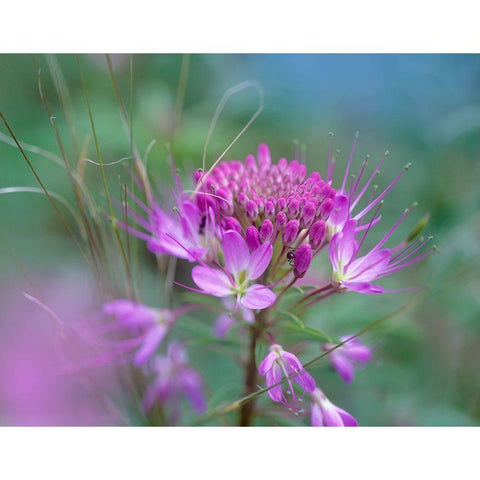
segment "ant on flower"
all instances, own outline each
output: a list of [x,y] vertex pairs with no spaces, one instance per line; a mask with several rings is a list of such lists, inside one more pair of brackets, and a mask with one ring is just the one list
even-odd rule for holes
[[290,248],[286,255],[289,265],[292,266],[294,265],[295,255],[295,250],[294,248]]

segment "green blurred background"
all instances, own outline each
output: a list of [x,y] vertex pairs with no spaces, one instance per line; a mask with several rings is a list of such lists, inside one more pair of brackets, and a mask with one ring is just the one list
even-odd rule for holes
[[[191,55],[115,55],[111,58],[122,96],[129,107],[132,60],[134,137],[142,155],[151,141],[156,140],[148,161],[150,177],[165,191],[165,179],[169,172],[164,144],[170,140],[177,165],[188,180],[194,168],[201,166],[203,148],[213,114],[223,94],[231,87],[246,80],[256,80],[264,92],[264,111],[233,147],[226,158],[242,159],[262,142],[268,143],[275,159],[294,156],[295,140],[305,146],[308,169],[325,173],[330,131],[334,131],[334,147],[340,149],[338,175],[344,166],[356,131],[361,132],[355,159],[357,168],[368,153],[372,169],[386,149],[391,152],[377,181],[382,188],[410,161],[412,166],[386,199],[382,223],[384,232],[413,201],[420,203],[396,239],[400,241],[427,211],[431,216],[425,234],[434,235],[440,253],[384,282],[390,287],[428,285],[417,304],[368,333],[364,340],[374,348],[374,362],[358,373],[353,385],[345,386],[324,362],[311,370],[332,401],[354,414],[362,425],[480,425],[480,400],[479,346],[480,338],[480,188],[480,57],[476,55]],[[84,262],[46,198],[28,193],[0,194],[0,286],[5,289],[22,277],[21,267],[34,277],[55,279],[67,268],[87,272]],[[24,55],[0,55],[0,109],[20,140],[59,154],[55,137],[44,110],[31,57]],[[122,125],[105,58],[101,55],[81,55],[103,161],[111,162],[129,155],[129,141]],[[353,333],[410,300],[412,294],[366,296],[354,293],[330,299],[310,314],[311,323],[336,336]],[[258,96],[252,88],[233,97],[219,118],[206,159],[210,162],[225,149],[257,108]],[[77,59],[70,55],[55,56],[70,92],[73,124],[82,143],[89,135],[88,158],[96,159]],[[230,385],[238,372],[216,352],[192,348],[191,358],[206,376],[209,388],[221,400],[233,400]],[[15,148],[2,142],[0,146],[0,187],[38,186],[24,159]],[[46,187],[74,201],[65,170],[32,152],[29,156]],[[67,132],[49,69],[53,58],[35,55],[57,126],[70,149]],[[98,166],[86,167],[88,182],[106,210]],[[122,164],[107,168],[110,182],[129,177]],[[178,101],[182,62],[187,75],[181,111]],[[177,123],[172,141],[172,120],[176,115]],[[2,310],[0,324],[10,321]],[[146,297],[154,295],[143,282]],[[311,347],[311,357],[319,353],[318,347]],[[155,272],[146,268],[147,281]]]

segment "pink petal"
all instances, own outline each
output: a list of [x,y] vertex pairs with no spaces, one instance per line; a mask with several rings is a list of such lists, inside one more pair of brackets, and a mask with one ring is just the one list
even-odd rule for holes
[[319,405],[315,403],[313,403],[311,407],[311,425],[320,427],[324,426],[323,416],[322,411]]
[[340,194],[335,197],[334,202],[334,206],[332,211],[328,219],[328,222],[336,226],[343,225],[347,221],[349,213],[349,200],[347,196]]
[[340,376],[346,383],[350,383],[354,377],[354,367],[350,361],[341,354],[333,354],[336,352],[332,352],[330,361],[332,365],[337,372]]
[[348,220],[345,224],[338,242],[337,246],[337,250],[338,260],[341,261],[342,265],[347,265],[351,260],[355,254],[356,247],[355,236],[356,220]]
[[231,284],[226,274],[220,270],[212,268],[200,266],[195,266],[192,271],[192,278],[199,288],[203,290],[207,293],[219,297],[224,297],[232,294],[231,288]]
[[347,412],[340,408],[336,406],[335,407],[342,420],[345,427],[354,427],[358,426],[358,421],[351,415]]
[[243,320],[249,323],[253,323],[254,321],[254,315],[253,311],[240,305],[240,310]]
[[246,293],[242,296],[240,301],[243,306],[252,310],[268,308],[275,302],[276,298],[276,294],[272,292],[269,288],[259,284],[254,284],[247,288]]
[[350,264],[346,270],[350,279],[353,279],[358,282],[367,282],[375,279],[386,269],[390,261],[391,253],[391,249],[384,249],[382,250],[372,251],[366,255],[355,260]]
[[152,325],[155,321],[158,312],[154,309],[141,304],[136,303],[129,300],[121,299],[104,304],[103,308],[103,312],[108,315],[114,315],[118,318],[119,322],[129,327],[139,327]]
[[258,367],[258,371],[260,375],[266,375],[267,371],[269,371],[272,367],[274,361],[278,356],[276,352],[270,352],[259,365]]
[[324,400],[322,407],[323,412],[325,426],[334,427],[339,427],[344,426],[343,420],[336,407],[327,400]]
[[227,332],[235,323],[235,319],[230,315],[223,313],[218,316],[215,322],[213,329],[214,334],[219,338],[224,338]]
[[[267,387],[275,384],[281,381],[282,377],[282,372],[280,367],[277,363],[273,363],[273,368],[266,373],[266,383]],[[282,386],[281,384],[268,390],[268,393],[271,399],[276,402],[282,402],[283,396]]]
[[268,242],[263,244],[252,253],[247,267],[248,277],[250,280],[254,280],[264,273],[271,261],[273,253],[273,249],[271,243]]
[[372,356],[372,352],[370,348],[364,345],[356,345],[344,349],[344,354],[353,360],[364,363],[370,362]]
[[133,363],[138,366],[146,362],[152,355],[164,337],[167,331],[167,327],[164,325],[160,325],[154,328],[149,331],[144,340],[141,347],[137,352],[134,359]]
[[228,230],[223,237],[223,248],[227,270],[234,275],[236,275],[243,270],[246,270],[250,259],[250,253],[247,244],[241,235],[237,232],[233,230]]
[[350,290],[357,291],[358,293],[371,294],[380,294],[385,291],[383,287],[366,282],[354,282],[342,281],[342,286]]
[[298,358],[294,355],[289,352],[283,352],[282,357],[286,365],[286,369],[288,374],[290,375],[297,372],[300,372],[291,379],[298,384],[305,392],[310,393],[314,391],[316,387],[315,380],[311,377],[309,373],[304,370],[303,366]]
[[202,380],[200,376],[197,372],[192,369],[184,369],[180,375],[179,382],[182,388],[190,403],[194,409],[198,413],[203,413],[206,408],[206,403],[202,387]]
[[310,393],[314,391],[316,387],[316,383],[312,376],[307,372],[303,370],[293,378],[293,381],[297,383],[305,392]]

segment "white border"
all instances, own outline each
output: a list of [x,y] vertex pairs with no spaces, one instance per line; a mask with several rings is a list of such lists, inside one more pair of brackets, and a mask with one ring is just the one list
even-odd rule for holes
[[7,53],[29,53],[33,52],[64,53],[106,52],[115,53],[176,53],[181,52],[204,53],[262,53],[266,52],[305,53],[368,53],[479,52],[480,38],[478,34],[478,16],[473,1],[461,0],[453,2],[406,0],[390,2],[384,0],[272,1],[245,0],[235,2],[222,0],[187,1],[183,0],[164,1],[105,2],[89,0],[74,3],[57,0],[3,2],[0,23],[0,51]]
[[478,428],[373,428],[339,429],[317,428],[123,428],[5,428],[0,429],[1,476],[7,479],[40,478],[57,479],[140,479],[155,478],[178,479],[243,479],[306,478],[366,478],[370,479],[439,478],[473,478],[477,472]]

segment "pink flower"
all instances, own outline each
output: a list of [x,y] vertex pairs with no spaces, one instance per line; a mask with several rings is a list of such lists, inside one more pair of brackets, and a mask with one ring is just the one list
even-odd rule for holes
[[[329,355],[330,362],[342,379],[347,383],[351,383],[354,377],[354,367],[356,362],[367,363],[371,360],[372,353],[370,348],[362,344],[358,338],[353,338],[343,345],[332,351]],[[327,351],[334,347],[334,344],[323,344],[323,350]],[[348,340],[348,335],[340,338],[342,342]]]
[[138,333],[138,336],[119,345],[125,345],[131,348],[138,348],[133,360],[134,365],[140,365],[145,363],[152,356],[179,314],[184,310],[175,312],[170,310],[150,308],[144,305],[133,302],[129,300],[120,299],[104,304],[103,311],[106,315],[112,315],[116,317],[120,326],[125,328],[132,333]]
[[163,357],[156,357],[153,367],[155,375],[155,380],[148,388],[143,400],[143,406],[146,411],[150,411],[157,400],[163,405],[168,402],[173,409],[172,420],[175,421],[178,416],[179,410],[179,401],[183,395],[186,397],[195,411],[200,414],[206,410],[206,404],[203,389],[203,383],[200,374],[189,365],[187,355],[184,347],[179,342],[174,342],[169,345],[167,351],[167,355]]
[[251,284],[254,280],[258,279],[266,270],[272,258],[273,251],[271,243],[265,243],[251,253],[243,237],[237,231],[229,230],[223,235],[223,250],[225,261],[225,269],[210,267],[205,264],[201,266],[195,266],[192,271],[192,278],[203,293],[219,297],[235,296],[236,304],[252,310],[268,308],[274,303],[276,296],[267,286],[259,284]]
[[323,426],[338,427],[345,426],[349,427],[358,426],[357,420],[347,412],[329,401],[320,388],[316,388],[310,395],[311,403],[311,426]]
[[333,280],[339,287],[367,294],[378,294],[386,292],[383,287],[373,284],[374,280],[379,279],[417,262],[433,253],[434,249],[429,249],[420,254],[418,252],[431,238],[425,240],[421,239],[409,244],[403,242],[393,249],[381,248],[410,211],[406,210],[399,220],[377,245],[364,256],[358,257],[360,249],[374,221],[375,215],[367,228],[360,243],[356,239],[357,220],[348,220],[341,231],[337,233],[332,237],[329,248],[330,259],[333,267]]
[[173,213],[168,214],[156,203],[150,208],[131,193],[131,197],[144,213],[144,215],[131,208],[128,209],[129,214],[144,231],[140,231],[124,223],[116,221],[118,225],[130,233],[146,241],[148,249],[154,253],[171,255],[175,257],[192,261],[205,258],[216,243],[215,239],[216,227],[213,210],[209,208],[203,210],[184,194],[174,196],[177,203]]
[[[295,406],[295,396],[293,388],[292,381],[298,384],[305,392],[310,393],[315,389],[315,381],[304,369],[301,363],[297,357],[291,353],[284,351],[280,345],[274,344],[269,348],[269,353],[260,364],[258,367],[258,372],[266,377],[266,385],[269,387],[281,381],[283,375],[287,377],[294,375],[291,379],[288,379],[289,390],[293,399],[293,406]],[[283,391],[282,385],[278,385],[269,389],[268,394],[272,400],[290,406]]]

